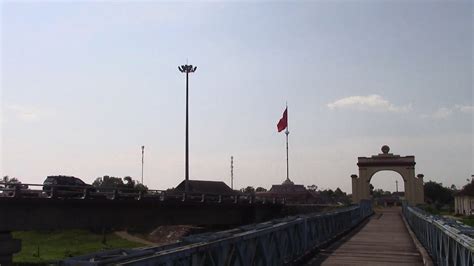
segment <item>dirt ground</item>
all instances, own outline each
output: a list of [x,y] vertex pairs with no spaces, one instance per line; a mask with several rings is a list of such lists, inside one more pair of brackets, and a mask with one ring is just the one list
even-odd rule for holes
[[177,242],[179,240],[183,237],[193,234],[204,232],[206,230],[205,228],[189,225],[175,225],[171,226],[159,226],[152,231],[148,233],[140,233],[123,231],[115,232],[115,234],[127,240],[146,245],[151,246],[158,246]]

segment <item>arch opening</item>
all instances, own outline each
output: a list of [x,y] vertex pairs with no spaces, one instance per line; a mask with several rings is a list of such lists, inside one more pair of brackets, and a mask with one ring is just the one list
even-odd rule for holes
[[378,169],[380,170],[376,170],[370,175],[369,180],[369,182],[371,182],[373,177],[376,176],[385,176],[386,178],[390,177],[395,178],[392,176],[400,177],[404,183],[406,180],[402,173],[396,169]]
[[374,206],[385,206],[383,207],[401,206],[402,201],[405,200],[405,180],[403,176],[397,171],[391,170],[381,170],[374,173],[369,179],[370,196],[373,202]]

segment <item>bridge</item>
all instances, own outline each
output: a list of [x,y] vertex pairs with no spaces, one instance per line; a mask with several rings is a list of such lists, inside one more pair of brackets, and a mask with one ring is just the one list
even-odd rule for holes
[[402,210],[398,208],[380,210],[373,214],[370,202],[366,201],[361,204],[324,213],[302,215],[277,219],[262,223],[239,227],[234,229],[211,234],[207,233],[188,237],[177,243],[158,247],[108,251],[64,260],[61,265],[237,265],[389,265],[455,265],[472,266],[474,259],[474,229],[441,217],[429,215],[417,208],[405,205]]
[[[395,208],[373,212],[370,201],[362,200],[359,204],[322,213],[308,207],[286,205],[284,201],[275,199],[269,201],[246,195],[236,196],[201,194],[168,194],[164,191],[134,192],[123,192],[115,190],[104,192],[93,192],[85,190],[80,193],[68,191],[51,193],[17,186],[0,190],[0,265],[10,265],[12,254],[20,250],[21,241],[12,239],[10,232],[16,230],[60,229],[73,228],[125,228],[139,224],[219,224],[234,225],[234,229],[213,233],[207,233],[186,237],[180,242],[164,246],[133,249],[120,249],[71,258],[60,263],[64,265],[282,265],[286,264],[329,265],[348,264],[371,265],[408,263],[415,265],[473,265],[474,255],[474,229],[445,218],[430,215],[417,208],[404,204],[403,210]],[[300,214],[289,216],[290,212]]]

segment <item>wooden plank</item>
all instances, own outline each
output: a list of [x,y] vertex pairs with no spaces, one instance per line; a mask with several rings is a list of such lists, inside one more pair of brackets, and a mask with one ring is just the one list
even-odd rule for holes
[[405,226],[401,216],[401,209],[395,207],[377,210],[375,215],[371,217],[369,222],[358,232],[349,238],[334,244],[327,249],[322,251],[310,261],[307,265],[423,265],[423,260]]

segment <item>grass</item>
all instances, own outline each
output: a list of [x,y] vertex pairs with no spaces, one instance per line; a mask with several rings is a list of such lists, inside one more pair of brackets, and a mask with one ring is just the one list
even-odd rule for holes
[[85,230],[59,230],[55,231],[23,231],[13,232],[13,238],[22,240],[22,250],[13,256],[14,263],[23,264],[46,264],[70,257],[77,256],[100,251],[121,248],[133,248],[143,246],[143,244],[136,243],[125,240],[112,233],[106,235],[106,244],[101,243],[103,238],[102,234],[95,234]]
[[447,215],[453,215],[453,212],[452,212],[448,210],[441,210],[429,205],[420,205],[422,206],[418,206],[418,207],[427,212],[434,215],[442,215],[440,216]]
[[474,216],[467,216],[469,217],[465,217],[461,219],[462,222],[467,225],[474,227]]
[[[455,216],[454,213],[446,211],[441,211],[430,206],[422,206],[421,208],[430,213],[436,215],[440,215]],[[454,218],[457,220],[458,220],[467,225],[474,227],[474,216],[470,215],[472,216],[459,216],[459,218],[453,217]]]

